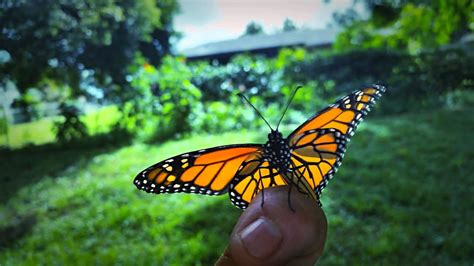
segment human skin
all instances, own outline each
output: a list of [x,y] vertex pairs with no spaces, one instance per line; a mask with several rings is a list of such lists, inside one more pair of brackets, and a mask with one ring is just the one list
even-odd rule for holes
[[327,221],[324,213],[317,203],[295,190],[291,191],[291,205],[294,211],[288,206],[288,187],[273,187],[264,190],[264,205],[261,207],[262,193],[259,193],[246,210],[241,215],[234,228],[230,238],[229,245],[215,265],[314,265],[322,254],[327,234]]

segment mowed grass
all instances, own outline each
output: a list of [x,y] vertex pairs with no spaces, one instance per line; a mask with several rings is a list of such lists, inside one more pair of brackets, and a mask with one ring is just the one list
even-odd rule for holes
[[[18,148],[30,145],[38,145],[56,142],[54,127],[55,121],[60,121],[60,117],[48,117],[35,121],[13,125],[9,125],[7,135],[6,132],[0,132],[0,147]],[[81,120],[86,126],[90,135],[102,134],[109,132],[112,126],[119,120],[121,115],[117,106],[109,105],[81,116]]]
[[[51,151],[39,149],[21,150],[0,155],[2,167],[0,197],[0,262],[4,265],[69,264],[110,264],[211,265],[227,245],[228,237],[240,211],[232,206],[227,197],[211,197],[185,194],[167,195],[150,195],[136,189],[132,183],[135,174],[150,164],[182,152],[220,144],[244,142],[265,141],[266,133],[248,133],[239,132],[213,136],[202,135],[158,145],[137,144],[116,149],[72,150]],[[342,166],[322,196],[323,207],[328,218],[329,230],[325,252],[320,261],[321,265],[347,264],[352,265],[471,265],[474,260],[474,248],[472,219],[474,212],[473,186],[474,182],[474,142],[471,137],[474,121],[471,110],[459,110],[376,118],[369,116],[352,139]]]
[[55,141],[55,137],[53,129],[54,122],[54,118],[45,118],[40,120],[27,123],[18,124],[9,126],[7,135],[5,131],[0,134],[0,147],[5,147],[16,148],[21,147],[27,145],[38,145],[53,142]]

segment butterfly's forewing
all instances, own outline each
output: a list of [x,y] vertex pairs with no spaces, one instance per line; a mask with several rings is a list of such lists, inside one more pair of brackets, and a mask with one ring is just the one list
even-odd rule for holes
[[351,134],[355,128],[363,119],[377,99],[380,98],[385,89],[383,86],[375,85],[363,89],[357,90],[346,96],[340,99],[333,104],[324,109],[309,119],[292,132],[288,138],[290,141],[295,137],[303,132],[315,129],[333,128],[339,130],[343,135]]
[[[307,183],[316,193],[318,197],[324,187],[335,172],[340,164],[344,155],[346,142],[350,139],[359,123],[361,122],[372,106],[385,90],[382,86],[374,85],[354,92],[340,99],[308,120],[296,129],[288,138],[292,152],[291,163],[290,170],[294,171],[307,181],[302,184]],[[300,190],[308,190],[302,186],[298,186]]]
[[173,193],[180,192],[213,195],[219,195],[226,192],[229,184],[233,179],[242,164],[247,158],[261,149],[261,145],[257,144],[242,144],[240,145],[233,145],[223,146],[186,153],[173,157],[153,165],[139,173],[134,180],[134,184],[140,189],[150,193]]

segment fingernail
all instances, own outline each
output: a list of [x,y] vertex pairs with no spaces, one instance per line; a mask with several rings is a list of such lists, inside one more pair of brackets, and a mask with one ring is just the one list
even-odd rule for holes
[[278,248],[282,239],[282,235],[280,230],[272,221],[265,217],[261,217],[254,221],[241,231],[239,235],[244,247],[251,256],[261,259],[266,258],[275,252]]

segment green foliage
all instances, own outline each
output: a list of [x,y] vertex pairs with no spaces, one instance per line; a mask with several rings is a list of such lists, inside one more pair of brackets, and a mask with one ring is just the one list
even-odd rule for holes
[[3,134],[5,134],[7,130],[8,126],[7,122],[5,118],[0,118],[0,132]]
[[[143,140],[161,140],[179,136],[194,131],[222,131],[257,127],[261,125],[250,110],[236,100],[235,92],[244,92],[270,120],[277,121],[279,113],[296,86],[304,86],[296,96],[291,108],[305,114],[312,114],[343,94],[370,83],[381,83],[390,86],[390,96],[381,106],[384,113],[398,113],[413,109],[452,105],[461,107],[470,101],[461,101],[455,92],[469,93],[473,86],[473,63],[472,45],[459,48],[430,49],[454,42],[467,33],[472,32],[474,4],[466,0],[446,1],[362,1],[369,8],[370,18],[364,21],[354,14],[346,20],[348,27],[339,35],[335,50],[312,52],[301,49],[282,49],[275,59],[252,55],[238,55],[225,65],[203,62],[186,64],[181,58],[166,57],[161,67],[157,67],[169,48],[169,39],[174,33],[170,26],[177,7],[176,0],[157,1],[142,0],[129,2],[95,1],[44,2],[39,9],[28,1],[8,1],[2,4],[0,23],[2,31],[0,39],[5,46],[0,51],[0,72],[17,84],[22,94],[13,104],[34,118],[42,117],[41,106],[51,102],[72,102],[82,95],[92,96],[96,90],[102,95],[91,97],[103,104],[116,103],[119,109],[113,118],[104,113],[96,116],[96,122],[87,121],[84,127],[78,114],[64,120],[64,126],[57,124],[59,139],[66,141],[84,136],[88,130],[91,135],[106,134],[110,129],[121,134],[127,132]],[[254,22],[248,26],[249,33],[261,33],[262,27]],[[290,111],[288,121],[294,122],[299,119],[301,113]],[[293,22],[286,20],[284,30],[294,30]],[[115,122],[95,127],[101,119]]]
[[[390,89],[388,95],[381,104],[384,113],[396,113],[423,108],[438,108],[443,106],[446,94],[455,90],[473,90],[474,77],[470,70],[474,68],[474,55],[471,51],[455,48],[411,55],[405,53],[386,50],[359,50],[335,54],[323,54],[315,53],[307,55],[304,61],[297,61],[291,62],[285,67],[284,76],[289,84],[306,84],[313,83],[310,87],[316,90],[322,99],[330,99],[335,96],[341,96],[365,84],[380,83],[387,85]],[[300,103],[305,106],[310,99],[309,95]]]
[[292,64],[294,65],[299,63],[304,62],[308,55],[308,51],[306,49],[300,48],[296,48],[292,49],[288,48],[284,48],[279,51],[279,52],[274,65],[277,70],[280,70],[287,66]]
[[[198,112],[193,122],[193,127],[196,132],[206,132],[211,134],[221,132],[231,132],[237,130],[246,130],[257,129],[268,130],[267,126],[263,120],[255,114],[254,110],[244,102],[239,99],[237,95],[231,98],[229,104],[221,101],[207,102],[203,105],[203,109]],[[250,102],[258,109],[271,125],[275,126],[282,114],[282,110],[280,104],[269,104],[259,97],[251,97]],[[295,118],[299,122],[303,121],[297,112],[290,111],[287,115],[285,121],[287,123],[295,122]]]
[[190,132],[193,110],[200,107],[200,102],[201,92],[190,82],[191,74],[189,69],[180,58],[165,57],[159,70],[148,64],[144,64],[134,75],[131,83],[134,93],[134,98],[126,103],[123,108],[124,116],[122,120],[122,126],[142,139],[150,141],[166,139]]
[[[66,150],[26,149],[1,154],[0,166],[3,170],[0,188],[0,261],[5,265],[46,264],[111,264],[212,265],[228,243],[228,237],[240,212],[231,205],[227,197],[211,197],[181,194],[160,196],[147,194],[134,188],[132,181],[134,175],[144,167],[173,155],[192,150],[223,144],[262,141],[266,135],[260,131],[251,134],[241,132],[213,136],[205,134],[186,139],[154,145],[137,144],[117,149],[103,148]],[[322,194],[323,207],[328,219],[328,239],[320,263],[324,265],[370,265],[374,264],[401,265],[423,264],[462,265],[471,263],[474,244],[471,239],[474,232],[470,222],[474,214],[472,193],[473,177],[471,126],[474,122],[471,109],[455,111],[438,111],[376,118],[372,117],[363,123],[351,142],[340,170]]]
[[[44,79],[52,79],[59,83],[66,84],[75,90],[75,94],[82,94],[81,87],[83,70],[88,70],[95,77],[95,82],[111,88],[113,84],[126,85],[125,77],[128,64],[137,51],[144,50],[154,41],[161,47],[162,51],[155,51],[155,56],[161,52],[160,58],[168,49],[170,32],[171,18],[177,9],[176,1],[172,0],[160,1],[150,0],[128,1],[99,1],[91,0],[83,1],[76,0],[72,1],[43,1],[40,9],[35,1],[2,1],[0,11],[0,40],[2,47],[10,56],[9,62],[1,65],[0,72],[14,80],[20,90],[24,91],[30,87],[35,86]],[[152,53],[144,51],[145,56]],[[106,95],[114,92],[110,91]]]
[[[275,59],[266,59],[258,56],[242,55],[233,58],[228,65],[214,65],[203,62],[187,64],[180,58],[167,57],[158,69],[146,63],[145,59],[138,56],[135,65],[129,69],[134,74],[130,76],[131,89],[127,93],[134,96],[129,101],[110,112],[103,111],[86,116],[87,129],[91,135],[106,134],[110,129],[122,135],[124,130],[142,140],[152,141],[167,139],[192,132],[223,132],[228,130],[257,128],[263,125],[250,108],[240,101],[236,93],[244,92],[271,123],[276,123],[287,100],[298,85],[303,86],[293,100],[289,114],[284,121],[288,123],[298,123],[331,103],[337,98],[366,84],[377,83],[388,85],[390,91],[378,110],[382,114],[397,113],[415,110],[457,106],[457,108],[468,105],[470,101],[463,101],[452,92],[458,91],[467,92],[473,89],[474,79],[470,70],[474,68],[474,54],[468,49],[453,48],[411,55],[407,53],[388,50],[356,50],[343,53],[327,52],[311,52],[299,49],[283,49]],[[31,90],[27,98],[35,101],[35,90]]]
[[[309,116],[314,114],[328,105],[333,102],[334,99],[332,97],[328,97],[326,92],[332,90],[332,86],[328,83],[326,88],[323,86],[318,86],[316,82],[310,81],[306,83],[300,83],[305,85],[299,89],[297,93],[294,97],[291,103],[291,109],[301,111]],[[291,86],[292,87],[286,86],[282,88],[282,92],[285,96],[284,99],[289,99],[294,92],[295,87]],[[283,106],[279,107],[283,109]]]
[[61,122],[55,122],[54,126],[57,140],[61,143],[67,143],[79,140],[86,137],[88,135],[86,126],[81,120],[79,116],[80,112],[76,106],[66,103],[62,103],[59,107],[60,113],[64,120]]
[[261,124],[260,118],[256,118],[253,111],[242,102],[241,103],[240,99],[236,96],[230,98],[230,103],[226,103],[221,101],[208,102],[202,106],[202,110],[197,110],[196,118],[193,121],[193,128],[197,131],[204,131],[212,134],[214,133],[229,132],[238,129],[252,129]]
[[[446,94],[445,99],[444,99],[446,107],[450,109],[460,109],[472,106],[474,106],[474,91],[463,90],[459,89],[461,90],[455,90]],[[470,83],[471,88],[474,87],[474,84]]]
[[250,96],[258,96],[264,99],[271,101],[279,99],[277,93],[281,86],[281,71],[274,70],[274,61],[261,56],[245,55],[239,55],[232,58],[228,64],[224,65],[210,65],[206,62],[201,62],[191,65],[192,73],[192,83],[194,84],[204,92],[203,101],[212,101],[219,100],[227,102],[236,95],[238,91]]
[[[238,56],[225,66],[200,63],[191,66],[193,73],[192,82],[203,91],[203,100],[208,101],[223,101],[228,105],[235,96],[231,93],[238,90],[262,100],[264,104],[259,108],[266,109],[269,104],[277,104],[281,110],[286,100],[298,85],[304,86],[296,96],[292,104],[293,109],[311,114],[343,95],[363,86],[374,83],[381,83],[390,87],[389,98],[382,103],[382,113],[398,113],[421,108],[437,108],[446,106],[447,93],[456,90],[472,90],[473,77],[470,71],[474,66],[474,55],[469,49],[452,48],[421,53],[417,55],[391,50],[356,50],[343,53],[329,52],[309,52],[303,49],[282,49],[276,59],[264,59],[254,56]],[[218,107],[226,114],[225,107]]]
[[88,132],[92,135],[109,133],[113,127],[120,123],[120,119],[122,118],[122,114],[116,105],[109,105],[111,106],[106,106],[99,109],[95,111],[92,111],[81,117],[81,121],[83,121],[87,128]]
[[453,1],[439,0],[434,1],[366,1],[371,12],[371,16],[367,20],[359,19],[353,19],[341,34],[337,37],[335,48],[339,51],[344,51],[352,49],[381,48],[389,48],[407,51],[412,54],[417,54],[427,49],[434,48],[459,40],[465,34],[473,31],[474,19],[473,15],[474,9],[474,2],[467,0],[457,0]]

